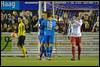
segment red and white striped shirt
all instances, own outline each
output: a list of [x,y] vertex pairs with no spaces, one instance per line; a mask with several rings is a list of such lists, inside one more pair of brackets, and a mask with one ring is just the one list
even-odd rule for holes
[[72,21],[74,22],[70,24],[69,27],[68,36],[80,37],[81,36],[81,32],[82,20],[80,19],[79,21],[75,20]]

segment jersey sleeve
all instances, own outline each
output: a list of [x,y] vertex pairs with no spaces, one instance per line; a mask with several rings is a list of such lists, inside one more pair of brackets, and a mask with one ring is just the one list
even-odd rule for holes
[[56,28],[56,22],[57,21],[53,20],[54,31]]
[[43,24],[43,18],[42,18],[38,20],[38,24],[37,22],[39,28],[42,28]]
[[19,37],[21,32],[20,27],[20,23],[18,26],[18,35]]

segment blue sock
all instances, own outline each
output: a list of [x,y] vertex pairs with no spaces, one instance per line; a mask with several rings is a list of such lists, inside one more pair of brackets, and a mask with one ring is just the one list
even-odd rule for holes
[[44,52],[44,46],[42,44],[40,47],[40,57],[41,59]]
[[52,46],[48,47],[47,48],[47,57],[51,57],[52,53]]
[[52,51],[53,47],[51,45],[50,47],[50,58],[52,55]]
[[44,47],[44,56],[47,57],[47,56],[46,53],[47,55],[46,51],[46,47]]
[[49,56],[49,51],[50,53],[49,48],[48,46],[46,49],[46,54],[48,58]]

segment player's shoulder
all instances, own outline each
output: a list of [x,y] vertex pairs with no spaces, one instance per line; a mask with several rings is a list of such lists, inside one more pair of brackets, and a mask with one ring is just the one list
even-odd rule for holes
[[44,18],[43,22],[47,22],[49,20],[45,19]]
[[44,18],[40,18],[39,21],[42,21],[43,19]]
[[56,22],[56,20],[54,19],[52,19],[52,22]]
[[41,22],[41,24],[44,24],[42,25],[46,24],[47,20],[45,19],[44,18]]
[[22,21],[21,25],[24,26],[24,23]]
[[22,22],[18,24],[20,25],[18,26],[24,26],[24,23]]

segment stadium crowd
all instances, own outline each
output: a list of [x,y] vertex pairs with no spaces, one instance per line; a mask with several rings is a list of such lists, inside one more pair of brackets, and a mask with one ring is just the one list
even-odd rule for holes
[[[32,32],[36,32],[38,31],[38,27],[35,27],[36,23],[37,25],[38,19],[38,14],[36,13],[31,12],[33,11],[24,11],[26,10],[18,11],[3,11],[5,10],[1,11],[1,31],[4,32],[11,32],[16,31],[17,33],[18,23],[19,25],[18,21],[18,17],[21,16],[23,17],[24,22],[26,30],[27,33]],[[82,18],[83,22],[82,29],[81,27],[82,31],[83,32],[89,32],[93,31],[95,32],[99,31],[99,11],[97,10],[91,10],[85,11],[87,10],[81,10],[80,12],[79,10],[80,18]],[[55,14],[55,19],[57,22],[56,30],[57,32],[66,34],[67,32],[69,22],[70,23],[74,16],[75,12],[77,12],[77,9],[76,11],[72,10],[73,11],[68,10],[67,11],[63,11],[62,15]]]

